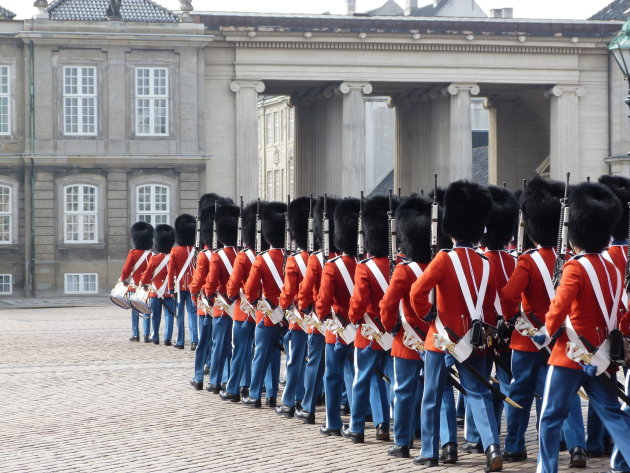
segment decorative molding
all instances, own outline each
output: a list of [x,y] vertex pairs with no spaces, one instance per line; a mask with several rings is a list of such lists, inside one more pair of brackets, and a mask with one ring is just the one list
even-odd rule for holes
[[454,96],[458,94],[462,91],[468,91],[470,94],[475,96],[479,94],[481,88],[477,84],[471,83],[453,83],[444,88],[444,95],[450,95]]
[[235,80],[230,83],[230,90],[235,93],[239,92],[243,89],[249,88],[255,90],[255,92],[260,93],[264,92],[265,88],[265,84],[261,81],[251,80]]
[[339,91],[343,94],[348,94],[350,91],[359,89],[363,94],[367,95],[371,94],[373,89],[372,85],[368,82],[353,82],[349,81],[347,82],[342,82],[339,86]]
[[577,97],[581,97],[585,95],[586,91],[584,87],[577,85],[556,85],[544,91],[545,97],[559,97],[566,93],[574,93]]

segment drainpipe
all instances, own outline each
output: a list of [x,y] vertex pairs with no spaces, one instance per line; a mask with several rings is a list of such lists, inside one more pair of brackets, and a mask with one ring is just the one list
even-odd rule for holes
[[34,196],[35,190],[35,164],[33,155],[35,152],[35,110],[34,101],[35,97],[34,82],[34,68],[35,64],[34,57],[34,45],[32,39],[29,43],[30,61],[30,150],[31,154],[30,163],[30,249],[29,278],[29,296],[35,297],[35,217],[34,213],[35,209],[35,200]]

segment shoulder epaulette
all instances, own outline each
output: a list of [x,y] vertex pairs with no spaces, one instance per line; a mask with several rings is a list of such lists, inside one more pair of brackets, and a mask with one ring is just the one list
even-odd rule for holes
[[257,254],[257,255],[261,255],[265,254],[269,252],[269,250],[264,250],[266,251],[263,251]]
[[340,256],[337,256],[327,261],[330,262],[334,262],[340,258],[342,257],[342,255],[338,255]]
[[452,249],[454,248],[444,248],[446,249],[442,249],[437,252],[443,252],[448,253],[454,250]]
[[531,249],[530,249],[524,252],[523,254],[530,254],[539,250],[537,248],[533,248]]
[[358,262],[361,264],[367,263],[369,261],[374,259],[374,257],[371,257],[364,259]]
[[579,255],[574,255],[574,256],[569,259],[571,260],[577,260],[587,255],[583,254],[577,254]]

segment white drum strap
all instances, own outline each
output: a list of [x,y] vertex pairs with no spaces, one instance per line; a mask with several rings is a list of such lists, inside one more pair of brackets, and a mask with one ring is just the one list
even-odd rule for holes
[[276,283],[280,291],[283,287],[283,282],[270,254],[267,252],[262,255],[265,262]]
[[218,253],[229,275],[231,275],[233,268],[232,264],[229,259],[225,251],[225,249],[221,249]]
[[[456,251],[454,250],[448,253],[454,268],[462,294],[464,298],[469,314],[472,320],[483,320],[483,302],[485,298],[489,276],[489,262],[485,259],[482,260],[483,267],[482,276],[478,293],[476,304],[473,303],[472,295],[459,257]],[[474,274],[471,274],[474,285]]]
[[[153,279],[164,269],[170,258],[170,254],[167,254],[153,272]],[[166,276],[160,288],[155,289],[157,294],[158,298],[162,298],[167,286],[168,280]],[[154,287],[155,288],[155,284]]]
[[249,259],[252,264],[254,263],[255,257],[254,253],[251,249],[247,249],[246,251],[245,249],[245,253]]
[[299,269],[302,276],[302,278],[304,278],[306,274],[306,265],[303,258],[302,257],[301,253],[297,253],[299,254],[292,255]]
[[[586,257],[582,257],[577,260],[582,266],[585,269],[590,281],[601,311],[605,319],[609,333],[617,327],[617,313],[619,306],[622,285],[621,282],[621,277],[617,268],[615,268],[617,276],[617,286],[613,300],[612,310],[608,313],[599,279],[591,262]],[[610,277],[608,282],[611,295],[613,291],[612,284]]]
[[354,291],[354,283],[346,266],[341,257],[334,261],[342,277],[351,296]]

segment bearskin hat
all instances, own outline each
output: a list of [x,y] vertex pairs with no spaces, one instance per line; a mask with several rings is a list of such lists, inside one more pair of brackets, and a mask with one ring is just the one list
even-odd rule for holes
[[483,235],[486,223],[492,211],[492,198],[490,192],[486,187],[470,181],[460,180],[450,184],[444,196],[444,213],[442,221],[443,232],[458,241],[465,241],[475,243],[479,242]]
[[359,199],[349,197],[340,200],[335,207],[333,220],[335,229],[334,236],[334,247],[339,251],[351,256],[357,256],[358,222],[360,203]]
[[[314,223],[314,240],[316,243],[315,247],[318,249],[322,249],[323,235],[323,208],[324,198],[320,197],[316,202],[313,209]],[[327,196],[327,213],[329,221],[329,243],[331,252],[336,252],[337,250],[334,244],[335,227],[334,224],[334,213],[339,200],[333,197]]]
[[413,261],[423,263],[428,263],[431,259],[431,248],[430,244],[431,228],[431,213],[432,199],[428,197],[417,194],[412,194],[401,201],[396,210],[396,218],[398,241],[401,250],[405,256]]
[[131,235],[133,243],[135,249],[146,250],[152,249],[153,244],[153,240],[154,230],[153,226],[146,222],[141,221],[134,223],[131,227]]
[[178,245],[183,246],[190,246],[194,245],[195,241],[196,223],[195,217],[189,214],[182,214],[177,217],[175,221],[176,241]]
[[557,181],[546,181],[537,176],[529,182],[521,196],[521,207],[525,224],[525,231],[530,240],[542,246],[555,246],[557,242],[558,236],[560,212],[561,205],[560,200],[564,195],[564,183]]
[[[376,257],[381,257],[388,256],[389,251],[388,244],[388,218],[387,213],[389,210],[389,200],[388,196],[374,196],[366,200],[364,204],[363,217],[364,244],[365,250],[369,255]],[[397,197],[393,197],[394,212],[399,201]]]
[[284,248],[285,217],[284,215],[287,210],[287,206],[286,203],[276,201],[267,203],[261,207],[262,233],[265,240],[274,248]]
[[163,253],[168,254],[171,250],[174,245],[175,241],[175,230],[172,226],[165,224],[160,224],[155,227],[155,245],[156,249],[159,253]]
[[599,182],[609,188],[620,200],[622,207],[622,216],[613,230],[612,235],[614,240],[624,240],[628,238],[629,211],[628,204],[630,201],[630,179],[623,176],[616,176],[604,175],[599,178]]
[[237,246],[237,241],[238,225],[239,207],[233,204],[225,204],[218,206],[214,218],[215,218],[217,239],[219,244],[220,243],[225,246]]
[[205,246],[210,247],[212,244],[212,239],[214,220],[215,204],[222,205],[233,204],[232,199],[219,196],[218,194],[213,193],[209,193],[202,196],[199,201],[199,211],[201,239],[200,243],[202,247]]
[[491,250],[500,250],[505,249],[514,236],[514,229],[518,222],[518,203],[513,193],[504,188],[490,185],[488,188],[493,200],[492,212],[486,224],[486,232],[483,236],[481,241],[484,246]]
[[[241,214],[242,224],[242,237],[244,246],[245,246],[251,249],[255,249],[256,230],[256,223],[257,201],[252,201],[244,207]],[[264,238],[261,238],[261,249],[264,250],[268,249],[268,245]],[[267,203],[262,200],[260,203],[261,211]]]
[[298,197],[291,201],[288,207],[288,212],[289,230],[293,239],[300,249],[306,249],[308,236],[308,219],[310,203],[309,197]]
[[599,253],[609,245],[611,235],[622,214],[621,202],[607,186],[594,183],[582,183],[573,187],[570,199],[569,239],[572,244],[588,252]]

